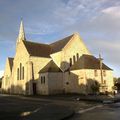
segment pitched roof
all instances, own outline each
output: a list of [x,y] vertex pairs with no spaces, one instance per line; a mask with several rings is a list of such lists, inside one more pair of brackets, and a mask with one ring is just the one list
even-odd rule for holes
[[[91,55],[85,55],[85,54],[81,56],[77,62],[74,63],[76,64],[73,64],[70,68],[70,70],[86,69],[100,69],[100,61],[95,57]],[[102,69],[107,70],[113,70],[107,66],[103,63],[102,65]]]
[[73,36],[75,34],[71,35],[61,40],[55,42],[48,45],[48,44],[37,43],[29,41],[23,41],[24,44],[28,52],[31,56],[46,57],[48,57],[49,59],[50,55],[50,54],[60,51],[61,51],[61,49],[65,47],[65,46]]
[[23,41],[24,44],[28,52],[31,56],[45,57],[49,58],[50,57],[51,47],[49,45],[45,44],[38,43],[27,41]]
[[56,52],[61,51],[61,49],[65,47],[66,44],[70,41],[74,34],[72,35],[71,35],[65,38],[55,42],[51,43],[50,45],[52,49],[51,53],[55,53]]
[[10,70],[12,71],[13,63],[14,58],[12,58],[8,57],[8,61],[10,66]]
[[52,61],[54,60],[51,60],[48,64],[39,71],[39,73],[52,72],[62,72],[60,68]]

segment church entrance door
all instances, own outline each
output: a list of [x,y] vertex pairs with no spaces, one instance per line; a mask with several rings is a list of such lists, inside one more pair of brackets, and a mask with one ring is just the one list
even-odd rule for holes
[[33,95],[36,95],[37,94],[36,89],[36,83],[33,83]]

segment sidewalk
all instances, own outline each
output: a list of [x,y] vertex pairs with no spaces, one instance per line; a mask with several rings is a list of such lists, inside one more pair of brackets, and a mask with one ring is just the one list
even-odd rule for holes
[[106,96],[108,95],[89,95],[85,96],[81,96],[76,99],[80,101],[85,101],[98,102],[102,103],[107,102],[105,103],[109,102],[108,103],[120,102],[120,95],[114,95],[116,96],[110,95]]
[[120,94],[116,94],[114,97],[114,102],[120,102]]

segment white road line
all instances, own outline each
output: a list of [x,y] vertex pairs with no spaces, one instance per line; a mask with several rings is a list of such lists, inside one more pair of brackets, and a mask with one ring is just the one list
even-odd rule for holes
[[87,112],[92,110],[96,108],[102,107],[104,105],[96,105],[98,106],[94,106],[83,110],[80,110],[76,113],[80,113],[79,114]]
[[19,115],[23,117],[30,115],[31,113],[31,111],[27,111],[22,113]]
[[24,117],[37,112],[41,109],[39,108],[38,108],[33,111],[26,111],[20,114],[20,116],[23,116]]
[[39,111],[41,109],[39,108],[33,111],[33,113],[35,113]]

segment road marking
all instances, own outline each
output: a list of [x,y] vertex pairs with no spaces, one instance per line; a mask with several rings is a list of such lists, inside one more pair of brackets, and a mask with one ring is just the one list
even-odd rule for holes
[[41,109],[39,108],[38,108],[33,111],[26,111],[22,113],[21,114],[20,116],[24,117],[37,112]]
[[114,98],[114,96],[112,95],[108,95],[109,97]]
[[27,111],[22,113],[21,114],[20,116],[24,117],[30,115],[31,113],[31,111]]
[[38,108],[34,110],[33,113],[37,112],[41,109],[39,108]]
[[96,105],[98,106],[94,106],[83,110],[80,110],[76,113],[80,113],[79,114],[87,112],[92,110],[96,108],[102,107],[104,105]]

